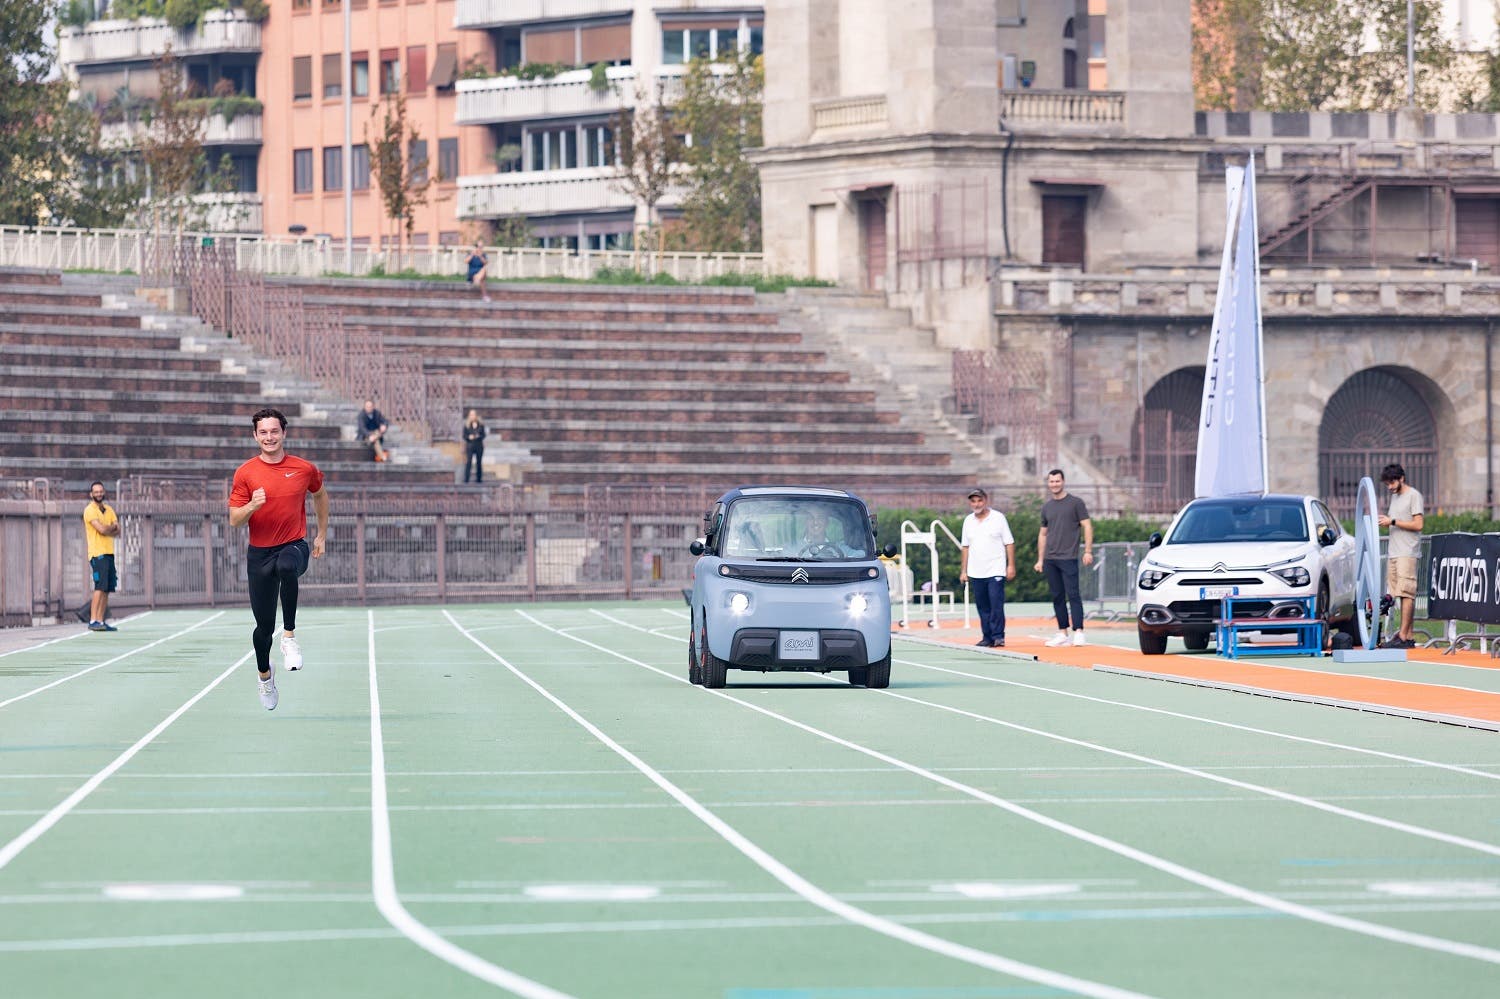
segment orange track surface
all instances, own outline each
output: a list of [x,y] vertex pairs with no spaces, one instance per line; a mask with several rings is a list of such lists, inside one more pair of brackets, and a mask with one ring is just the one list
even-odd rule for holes
[[[1486,723],[1485,728],[1500,724],[1500,694],[1458,689],[1430,684],[1353,676],[1319,670],[1332,660],[1310,657],[1288,657],[1274,665],[1201,656],[1176,655],[1146,656],[1134,649],[1098,644],[1081,647],[1049,648],[1044,639],[1056,633],[1055,621],[1043,618],[1010,618],[1007,623],[1006,651],[1034,655],[1046,662],[1088,668],[1099,665],[1274,694],[1284,694],[1315,701],[1388,708],[1395,714],[1440,715]],[[911,618],[910,627],[896,632],[970,647],[980,637],[977,623],[965,630],[960,621],[944,621],[939,629],[928,628],[926,619]],[[1435,650],[1408,650],[1408,661],[1500,669],[1500,662],[1478,652],[1461,652],[1448,657]],[[1129,626],[1090,621],[1086,631],[1119,633]]]

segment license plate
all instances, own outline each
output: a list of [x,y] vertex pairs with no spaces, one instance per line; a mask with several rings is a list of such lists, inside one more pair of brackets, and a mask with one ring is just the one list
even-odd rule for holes
[[819,636],[816,631],[781,631],[778,645],[778,657],[783,660],[816,660],[820,657]]
[[1238,586],[1210,586],[1208,587],[1200,587],[1200,599],[1208,600],[1213,599],[1220,599],[1231,596],[1237,596],[1239,592]]

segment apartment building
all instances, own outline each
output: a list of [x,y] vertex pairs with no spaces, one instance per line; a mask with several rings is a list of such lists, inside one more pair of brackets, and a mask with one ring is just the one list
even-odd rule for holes
[[343,78],[344,16],[340,0],[273,0],[262,38],[261,89],[268,109],[262,171],[265,231],[274,235],[295,229],[342,239],[344,231],[344,103],[346,88],[352,107],[350,176],[354,243],[360,246],[384,246],[397,237],[398,224],[386,217],[370,166],[370,137],[377,134],[387,96],[404,95],[409,125],[418,135],[407,150],[408,166],[429,178],[427,203],[418,210],[412,242],[418,246],[457,244],[480,234],[463,228],[456,211],[457,178],[481,171],[493,152],[483,131],[460,129],[456,121],[456,83],[461,66],[478,54],[480,39],[456,29],[454,0],[344,0],[350,3],[350,73]]
[[[480,44],[480,62],[494,72],[459,80],[456,118],[464,133],[483,137],[474,144],[496,152],[489,162],[458,180],[458,213],[461,218],[490,223],[523,218],[530,233],[545,245],[582,249],[627,247],[638,224],[645,223],[631,197],[614,182],[614,128],[621,109],[670,98],[687,62],[699,54],[713,57],[732,50],[761,52],[764,21],[761,5],[728,1],[700,4],[687,0],[456,0],[456,26]],[[673,215],[677,203],[670,194],[658,207],[664,218]]]
[[181,62],[185,82],[191,94],[203,101],[205,122],[202,138],[211,166],[217,167],[226,156],[232,168],[233,191],[204,201],[208,222],[213,228],[257,232],[263,227],[261,166],[264,153],[264,111],[258,96],[263,27],[238,10],[209,10],[198,27],[183,32],[158,19],[93,21],[81,27],[63,27],[59,33],[60,62],[75,86],[79,99],[88,102],[102,115],[102,140],[109,145],[132,145],[149,118],[150,107],[161,94],[156,62],[168,47]]
[[[60,59],[80,95],[106,111],[106,137],[129,139],[131,123],[114,124],[122,107],[148,107],[160,92],[154,63],[168,47],[181,59],[189,83],[205,100],[204,144],[214,165],[226,154],[233,164],[236,190],[229,196],[204,197],[218,209],[209,215],[210,226],[224,230],[345,237],[344,102],[346,87],[352,106],[350,191],[355,245],[377,247],[395,238],[397,225],[386,217],[369,167],[368,136],[376,127],[372,119],[388,95],[399,93],[406,98],[408,121],[418,136],[407,151],[408,159],[431,178],[427,204],[418,210],[412,242],[419,246],[458,243],[482,233],[466,231],[457,214],[458,177],[484,172],[493,159],[487,131],[457,126],[455,84],[462,65],[480,54],[485,39],[456,29],[454,0],[350,0],[350,70],[345,80],[343,10],[341,0],[270,0],[268,17],[257,23],[240,8],[208,11],[199,24],[178,30],[160,18],[104,19],[60,30]],[[231,117],[216,111],[214,98],[238,96]]]

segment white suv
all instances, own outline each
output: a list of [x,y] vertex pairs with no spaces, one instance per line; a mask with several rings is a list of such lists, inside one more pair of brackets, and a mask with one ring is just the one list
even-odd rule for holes
[[1223,596],[1262,598],[1236,604],[1236,617],[1298,617],[1299,608],[1285,598],[1315,595],[1317,615],[1333,626],[1350,633],[1355,629],[1355,542],[1321,501],[1312,496],[1274,495],[1196,499],[1183,508],[1172,521],[1164,538],[1154,533],[1137,577],[1136,602],[1140,651],[1151,656],[1165,653],[1168,636],[1181,637],[1189,650],[1202,652],[1213,638]]

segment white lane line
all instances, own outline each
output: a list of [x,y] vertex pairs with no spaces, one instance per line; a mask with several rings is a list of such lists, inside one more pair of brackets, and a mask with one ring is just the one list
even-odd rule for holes
[[663,612],[671,616],[676,617],[682,620],[691,621],[691,614],[687,612],[671,608],[662,608]]
[[1138,762],[1296,804],[1345,818],[1499,857],[1500,845],[1493,844],[1330,804],[1324,801],[1174,763],[1157,758],[1066,736],[955,707],[886,690],[880,692],[886,696],[1061,743]]
[[144,645],[127,651],[105,661],[60,678],[21,694],[0,702],[0,709],[69,681],[118,662],[131,656],[182,636],[222,616],[226,611],[220,611],[175,633],[156,640]]
[[[847,921],[924,950],[1007,975],[1101,999],[1140,999],[1140,993],[1054,971],[963,945],[916,930],[844,902],[810,882],[765,851],[639,757],[629,751],[541,685],[464,629],[445,608],[443,614],[465,637],[630,764],[761,869],[812,904]],[[523,611],[516,613],[547,631],[557,632]],[[604,648],[579,637],[567,637],[597,649]]]
[[[42,641],[32,645],[3,652],[0,652],[0,658],[31,651],[62,642],[74,640],[89,635],[89,631],[85,629],[68,635]],[[136,621],[150,615],[154,611],[148,610],[120,619],[119,623],[123,624]]]
[[[865,798],[853,799],[820,797],[814,791],[805,798],[775,801],[733,801],[705,802],[709,807],[730,809],[799,808],[838,809],[842,808],[973,807],[980,802],[948,798]],[[365,805],[264,806],[202,806],[78,809],[75,814],[97,816],[295,814],[366,812]],[[582,803],[539,802],[535,803],[495,803],[392,805],[390,811],[419,813],[504,811],[521,812],[634,810],[675,807],[659,802],[604,802]],[[1008,799],[1017,803],[1031,805],[1100,805],[1136,806],[1146,804],[1207,805],[1263,802],[1263,795],[1211,795],[1087,796],[1027,796]],[[1493,795],[1342,795],[1333,800],[1394,802],[1464,801],[1468,803],[1496,801]],[[25,817],[40,814],[38,809],[0,809],[0,817]]]
[[[1221,894],[1291,916],[1364,935],[1447,954],[1500,964],[1500,950],[1397,929],[1343,916],[1285,900],[1188,867],[1033,810],[874,749],[850,741],[719,690],[703,688],[706,692],[831,742],[905,770],[1076,839]],[[685,678],[581,638],[569,638],[678,682],[688,682]],[[536,620],[537,625],[555,633],[552,627]]]
[[1492,780],[1500,780],[1500,772],[1491,772],[1468,766],[1453,764],[1261,728],[1139,704],[1061,690],[1046,686],[987,676],[910,660],[900,659],[895,662],[938,672],[1107,705],[1121,707],[1305,744],[1398,761],[1404,763],[1446,770]]
[[[290,930],[0,941],[0,953],[33,953],[343,941],[400,939],[394,929],[308,928]],[[621,933],[839,927],[845,922],[834,916],[794,917],[779,916],[682,919],[655,919],[439,926],[438,930],[448,937],[521,937],[539,935],[610,934]],[[1186,907],[1172,908],[1097,910],[1069,913],[1068,921],[1127,921],[1189,919],[1208,917],[1241,918],[1257,911],[1246,907]],[[893,917],[910,925],[956,925],[1026,923],[1033,919],[1027,912],[999,911],[905,914]],[[1377,904],[1340,906],[1345,911],[1392,913],[1433,913],[1490,912],[1500,908],[1496,903],[1429,903],[1425,904]]]
[[370,719],[372,888],[376,907],[388,922],[404,936],[431,954],[478,979],[505,989],[525,999],[572,999],[568,995],[493,964],[452,943],[412,916],[402,904],[396,886],[386,778],[375,644],[374,612],[370,609],[367,613],[367,640]]
[[28,846],[39,838],[181,716],[254,656],[253,650],[237,661],[180,706],[131,746],[23,832],[0,849],[0,871]]

